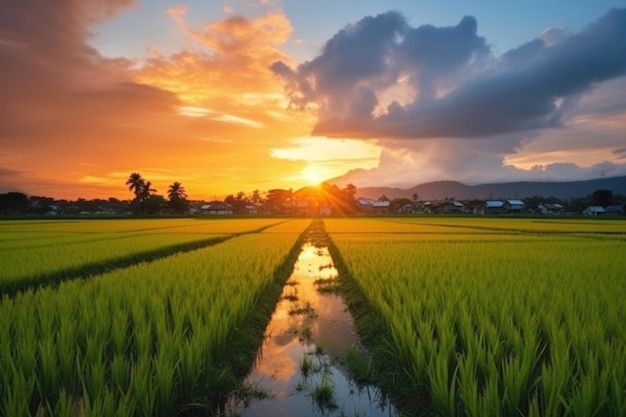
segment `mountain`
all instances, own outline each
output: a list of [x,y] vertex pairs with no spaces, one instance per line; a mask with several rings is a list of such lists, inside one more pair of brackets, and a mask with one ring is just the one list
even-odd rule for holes
[[560,199],[583,197],[587,196],[597,189],[607,189],[612,190],[614,194],[621,194],[626,195],[626,176],[581,181],[561,182],[517,182],[484,184],[471,186],[454,181],[442,181],[426,183],[407,189],[387,187],[367,187],[357,188],[358,197],[378,199],[383,194],[390,199],[405,197],[411,199],[414,193],[418,194],[420,200],[438,200],[448,198],[454,198],[458,200],[475,199],[498,199],[517,198],[521,199],[533,196],[554,197]]

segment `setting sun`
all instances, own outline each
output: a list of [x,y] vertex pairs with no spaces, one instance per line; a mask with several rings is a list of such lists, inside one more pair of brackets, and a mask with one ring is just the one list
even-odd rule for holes
[[322,181],[322,178],[318,171],[308,171],[307,172],[303,172],[303,176],[309,184],[310,185],[315,186],[319,185]]

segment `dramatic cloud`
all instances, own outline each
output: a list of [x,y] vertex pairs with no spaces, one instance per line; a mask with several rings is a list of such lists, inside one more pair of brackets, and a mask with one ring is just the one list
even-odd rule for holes
[[[130,197],[123,185],[127,173],[139,171],[162,191],[173,181],[181,181],[193,198],[210,198],[237,191],[302,185],[293,179],[304,173],[326,177],[352,169],[355,184],[414,184],[424,180],[455,179],[471,182],[516,179],[526,176],[549,179],[565,176],[608,175],[623,172],[626,107],[626,10],[614,9],[579,33],[571,33],[565,28],[548,28],[529,42],[496,57],[479,31],[476,19],[467,16],[451,27],[413,26],[397,11],[364,18],[332,35],[316,57],[299,65],[287,53],[294,28],[282,9],[271,1],[237,2],[208,10],[200,2],[163,9],[139,0],[18,0],[0,2],[0,192],[16,189],[61,197]],[[117,50],[130,54],[127,41],[155,32],[142,30],[158,19],[167,39],[143,39],[141,44],[152,46],[144,53],[133,49],[132,58],[112,58]],[[242,7],[253,12],[250,16],[238,15]],[[113,37],[98,37],[97,30],[107,31]],[[95,47],[106,44],[107,57]]]
[[[474,182],[528,178],[565,179],[567,173],[579,178],[595,175],[620,175],[626,172],[624,166],[597,162],[608,159],[617,160],[622,153],[614,151],[625,129],[626,100],[622,94],[626,79],[626,9],[613,9],[579,33],[570,35],[565,28],[548,28],[537,38],[497,57],[492,54],[486,40],[477,34],[477,21],[467,16],[453,27],[411,26],[400,12],[391,12],[366,18],[344,28],[326,43],[319,56],[294,68],[282,62],[273,63],[272,70],[283,79],[293,106],[316,114],[318,119],[312,133],[331,137],[374,139],[385,149],[377,169],[354,171],[344,179],[365,183],[413,185],[419,181],[451,178]],[[544,162],[537,153],[561,150],[560,154],[550,153],[551,162]]]
[[234,16],[210,23],[198,30],[185,24],[185,7],[173,8],[167,11],[191,45],[167,57],[154,46],[146,60],[113,59],[102,56],[91,44],[93,27],[139,4],[132,0],[67,0],[49,1],[25,0],[0,2],[0,89],[2,96],[0,105],[0,192],[16,189],[66,198],[127,195],[123,182],[130,171],[139,171],[163,192],[169,182],[182,181],[191,195],[197,198],[211,198],[244,186],[259,188],[277,178],[285,171],[302,169],[307,163],[271,159],[271,148],[287,142],[288,138],[303,135],[312,126],[312,119],[283,112],[286,103],[280,82],[268,69],[273,61],[289,59],[277,48],[291,33],[290,22],[281,14],[271,13],[253,18]]
[[484,39],[477,35],[477,23],[474,18],[465,16],[457,26],[440,28],[429,26],[411,27],[400,13],[392,12],[366,18],[342,30],[326,43],[321,55],[293,70],[281,62],[274,63],[273,70],[285,79],[294,105],[301,107],[311,106],[317,109],[319,118],[313,133],[341,137],[381,138],[482,137],[502,133],[560,126],[564,123],[581,94],[588,92],[598,83],[626,74],[626,10],[614,9],[579,33],[565,38],[563,31],[546,31],[543,36],[506,53],[498,59],[492,57]]
[[[167,10],[170,16],[195,44],[171,56],[153,55],[136,74],[137,79],[148,84],[160,87],[176,93],[180,98],[190,105],[207,107],[209,114],[217,111],[251,120],[256,116],[267,117],[267,110],[282,114],[286,103],[279,83],[267,68],[275,60],[288,58],[279,50],[279,46],[287,40],[292,30],[290,23],[282,14],[272,13],[252,19],[241,16],[232,16],[224,20],[209,24],[200,29],[191,28],[184,19],[188,9],[182,6]],[[269,120],[259,120],[258,123],[265,123]]]

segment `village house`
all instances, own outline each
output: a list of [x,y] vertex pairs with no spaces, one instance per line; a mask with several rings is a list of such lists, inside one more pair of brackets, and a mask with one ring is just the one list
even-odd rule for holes
[[582,213],[583,215],[592,216],[602,215],[606,212],[605,211],[604,207],[600,206],[588,206]]
[[205,215],[233,215],[233,208],[230,204],[224,203],[213,203],[211,204],[207,204],[200,206],[200,210],[199,213]]
[[485,201],[485,209],[484,213],[487,214],[500,214],[505,213],[507,212],[507,208],[505,206],[504,202],[499,200],[489,200]]
[[459,214],[465,212],[465,206],[462,202],[458,201],[451,201],[447,200],[447,201],[442,202],[439,209],[439,212],[445,214]]
[[560,214],[564,213],[565,209],[565,207],[560,204],[556,203],[552,204],[553,203],[542,203],[537,206],[537,211],[541,214],[547,215],[552,214]]
[[466,201],[465,205],[466,207],[465,211],[469,214],[480,215],[484,215],[485,213],[486,204],[485,201],[476,199],[474,200]]
[[623,204],[619,204],[621,205],[610,205],[605,208],[605,211],[604,216],[620,216],[626,214],[625,205]]
[[504,207],[508,212],[512,214],[515,213],[520,213],[525,209],[525,205],[523,201],[518,199],[507,199],[504,203]]
[[390,209],[390,201],[378,201],[370,199],[359,198],[357,201],[358,205],[362,212],[367,213],[377,214],[381,214],[388,213]]

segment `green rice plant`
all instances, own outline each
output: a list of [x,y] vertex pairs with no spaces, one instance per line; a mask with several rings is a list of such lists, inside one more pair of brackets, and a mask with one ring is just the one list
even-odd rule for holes
[[75,417],[75,405],[73,396],[64,388],[60,388],[59,397],[53,410],[51,414],[57,417]]
[[427,376],[430,383],[430,390],[434,407],[440,415],[452,417],[457,416],[457,404],[456,379],[458,368],[455,368],[451,375],[449,371],[450,365],[450,359],[447,355],[431,356],[431,360],[426,369]]
[[170,352],[160,354],[154,359],[155,382],[157,392],[156,415],[161,416],[171,416],[176,401],[175,384],[176,366],[175,357],[170,350]]
[[300,371],[305,379],[306,378],[307,378],[313,366],[313,362],[311,357],[310,356],[305,354],[302,359],[301,363],[300,364]]
[[203,345],[207,345],[207,341],[201,337],[195,337],[185,342],[181,347],[181,351],[179,361],[177,368],[177,379],[180,385],[180,394],[183,402],[188,403],[194,399],[194,395],[197,390],[202,376],[205,358],[203,354]]
[[5,400],[0,405],[0,411],[2,411],[2,415],[9,416],[31,416],[30,407],[31,405],[30,400],[35,387],[36,381],[32,374],[26,374],[12,364],[11,375],[11,383],[4,386],[4,391],[3,396]]
[[129,371],[129,364],[123,356],[119,354],[113,354],[110,365],[110,385],[114,392],[127,392],[129,387],[129,382],[130,376]]
[[117,267],[124,266],[147,259],[152,259],[168,254],[187,249],[219,242],[225,238],[221,235],[210,236],[190,234],[151,235],[147,234],[117,240],[113,243],[105,240],[86,243],[65,244],[51,245],[33,250],[29,249],[17,250],[6,253],[0,252],[0,263],[5,264],[4,272],[0,279],[0,293],[4,292],[11,293],[32,286],[57,282],[65,279],[91,275],[96,272],[102,272]]
[[48,338],[40,341],[38,345],[39,360],[38,377],[38,387],[41,397],[46,399],[53,403],[56,402],[57,388],[59,386],[60,378],[57,366],[57,350],[53,338]]
[[336,409],[337,407],[335,395],[335,387],[332,380],[326,375],[323,375],[320,382],[315,385],[312,390],[311,394],[312,398],[319,409],[323,412]]
[[[78,414],[153,416],[174,414],[183,404],[218,400],[226,394],[231,380],[229,366],[230,354],[229,337],[253,312],[263,290],[269,286],[298,239],[298,233],[240,235],[220,245],[132,266],[86,280],[66,282],[57,287],[23,292],[11,298],[5,297],[0,304],[0,335],[7,335],[0,347],[0,361],[8,366],[0,370],[0,409],[18,410],[23,402],[31,414],[41,407],[50,410],[67,410],[70,397],[81,403]],[[15,368],[27,383],[28,390],[11,381],[20,380],[7,370]],[[33,317],[41,317],[39,324],[33,325]]]
[[149,417],[154,415],[157,399],[157,393],[154,380],[154,375],[151,358],[147,356],[140,356],[135,364],[131,369],[130,388],[126,395],[136,399],[136,415],[143,417]]
[[[626,362],[621,355],[626,344],[626,309],[621,301],[626,295],[626,283],[623,279],[626,259],[620,255],[624,248],[614,240],[586,238],[597,233],[610,234],[609,227],[624,228],[624,222],[582,224],[574,221],[543,224],[525,220],[499,219],[402,218],[391,221],[378,219],[352,219],[344,224],[338,218],[326,221],[331,238],[352,281],[377,317],[379,349],[378,361],[390,365],[389,378],[406,372],[415,393],[421,386],[426,391],[422,398],[429,398],[444,415],[453,415],[451,392],[455,392],[458,413],[469,415],[496,415],[509,416],[530,415],[559,416],[573,413],[574,408],[598,415],[619,416],[623,408],[623,385],[616,382],[626,371]],[[468,232],[452,234],[442,227],[441,238],[433,238],[439,225]],[[429,233],[419,233],[418,223],[427,223]],[[403,222],[411,225],[403,233],[396,228]],[[403,388],[397,395],[410,395]],[[481,236],[468,235],[469,230]]]

